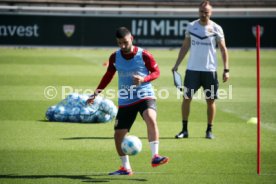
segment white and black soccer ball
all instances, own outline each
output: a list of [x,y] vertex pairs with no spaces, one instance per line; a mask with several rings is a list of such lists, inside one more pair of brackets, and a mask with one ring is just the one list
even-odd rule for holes
[[137,155],[140,151],[141,153],[142,147],[142,143],[140,139],[136,136],[132,135],[126,135],[123,140],[121,144],[121,148],[124,154],[125,153],[127,155],[133,156],[131,155]]

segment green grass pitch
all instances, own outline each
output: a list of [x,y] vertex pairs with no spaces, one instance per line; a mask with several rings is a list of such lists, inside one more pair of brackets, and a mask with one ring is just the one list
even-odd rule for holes
[[[0,184],[46,184],[111,183],[174,183],[185,183],[189,184],[208,183],[276,183],[276,110],[275,106],[276,73],[275,50],[261,50],[261,71],[262,129],[261,133],[262,139],[261,176],[256,175],[256,125],[245,123],[249,118],[256,116],[256,71],[255,50],[229,50],[231,79],[226,83],[222,83],[222,63],[220,58],[218,74],[220,81],[220,88],[228,93],[226,99],[217,100],[217,113],[213,131],[217,139],[209,140],[204,139],[206,124],[206,106],[204,100],[198,98],[193,101],[192,105],[189,128],[190,134],[189,139],[175,140],[174,136],[181,128],[181,119],[180,112],[181,98],[177,98],[177,92],[173,85],[171,69],[175,62],[179,50],[149,49],[155,57],[161,70],[161,77],[152,83],[160,97],[158,101],[158,122],[160,133],[160,154],[169,156],[171,160],[168,165],[152,169],[150,163],[150,151],[146,133],[146,127],[142,119],[138,117],[130,133],[140,137],[143,143],[143,151],[138,155],[130,158],[135,175],[129,177],[123,176],[108,176],[107,173],[118,169],[120,162],[116,153],[113,138],[113,127],[114,121],[104,124],[92,124],[48,122],[44,119],[46,109],[62,99],[62,86],[69,86],[76,92],[88,92],[94,90],[106,69],[103,64],[115,49],[61,49],[39,48],[35,49],[25,48],[0,48]],[[58,93],[56,97],[48,100],[43,93],[47,86],[52,86],[56,88]],[[117,89],[117,77],[115,77],[107,89]],[[178,70],[184,74],[187,58]]]

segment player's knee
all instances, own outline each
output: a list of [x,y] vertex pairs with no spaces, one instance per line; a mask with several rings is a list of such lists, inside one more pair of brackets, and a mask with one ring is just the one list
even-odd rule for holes
[[126,129],[119,129],[115,130],[114,136],[115,140],[117,137],[117,139],[121,139],[127,134],[128,130]]

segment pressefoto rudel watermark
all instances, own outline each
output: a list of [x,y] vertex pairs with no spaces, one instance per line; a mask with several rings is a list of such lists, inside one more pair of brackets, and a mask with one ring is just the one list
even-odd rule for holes
[[44,88],[44,96],[45,98],[50,100],[56,98],[58,93],[58,91],[56,87],[52,86],[48,86]]
[[[70,94],[74,93],[81,94],[92,94],[95,92],[91,89],[77,88],[75,88],[71,86],[64,86],[58,87],[52,86],[48,86],[44,88],[44,97],[49,100],[51,100],[61,96],[61,100],[65,98]],[[119,98],[126,98],[131,99],[135,96],[134,95],[142,98],[145,94],[143,91],[140,91],[136,90],[135,86],[132,86],[132,87],[119,90],[115,89],[109,89],[101,91],[101,95],[106,98],[113,100]],[[170,89],[166,88],[160,88],[158,89],[153,87],[153,90],[157,99],[160,99],[165,100],[171,98],[182,99],[184,95],[186,94],[181,91],[175,88],[175,92],[172,92],[171,87]],[[229,85],[227,89],[218,89],[216,94],[218,98],[218,99],[225,100],[232,100],[233,98],[233,86]],[[198,90],[197,92],[193,91],[191,91],[193,98],[198,100],[205,99],[206,93],[208,93],[212,95],[210,96],[214,96],[214,87],[210,87],[212,88],[209,90]]]

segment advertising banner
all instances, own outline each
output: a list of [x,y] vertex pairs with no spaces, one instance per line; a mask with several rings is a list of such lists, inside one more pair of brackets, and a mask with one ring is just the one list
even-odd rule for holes
[[[124,26],[130,29],[134,36],[135,44],[144,47],[180,47],[185,36],[185,33],[188,23],[198,18],[194,17],[141,17],[87,16],[69,16],[65,15],[61,16],[53,15],[31,15],[9,14],[0,14],[0,45],[35,46],[78,46],[109,47],[116,46],[115,31],[119,26]],[[224,30],[226,41],[228,47],[247,47],[251,48],[255,47],[255,42],[256,26],[258,23],[261,27],[261,47],[276,48],[276,38],[273,34],[276,29],[276,18],[213,18],[212,20],[219,24]]]

